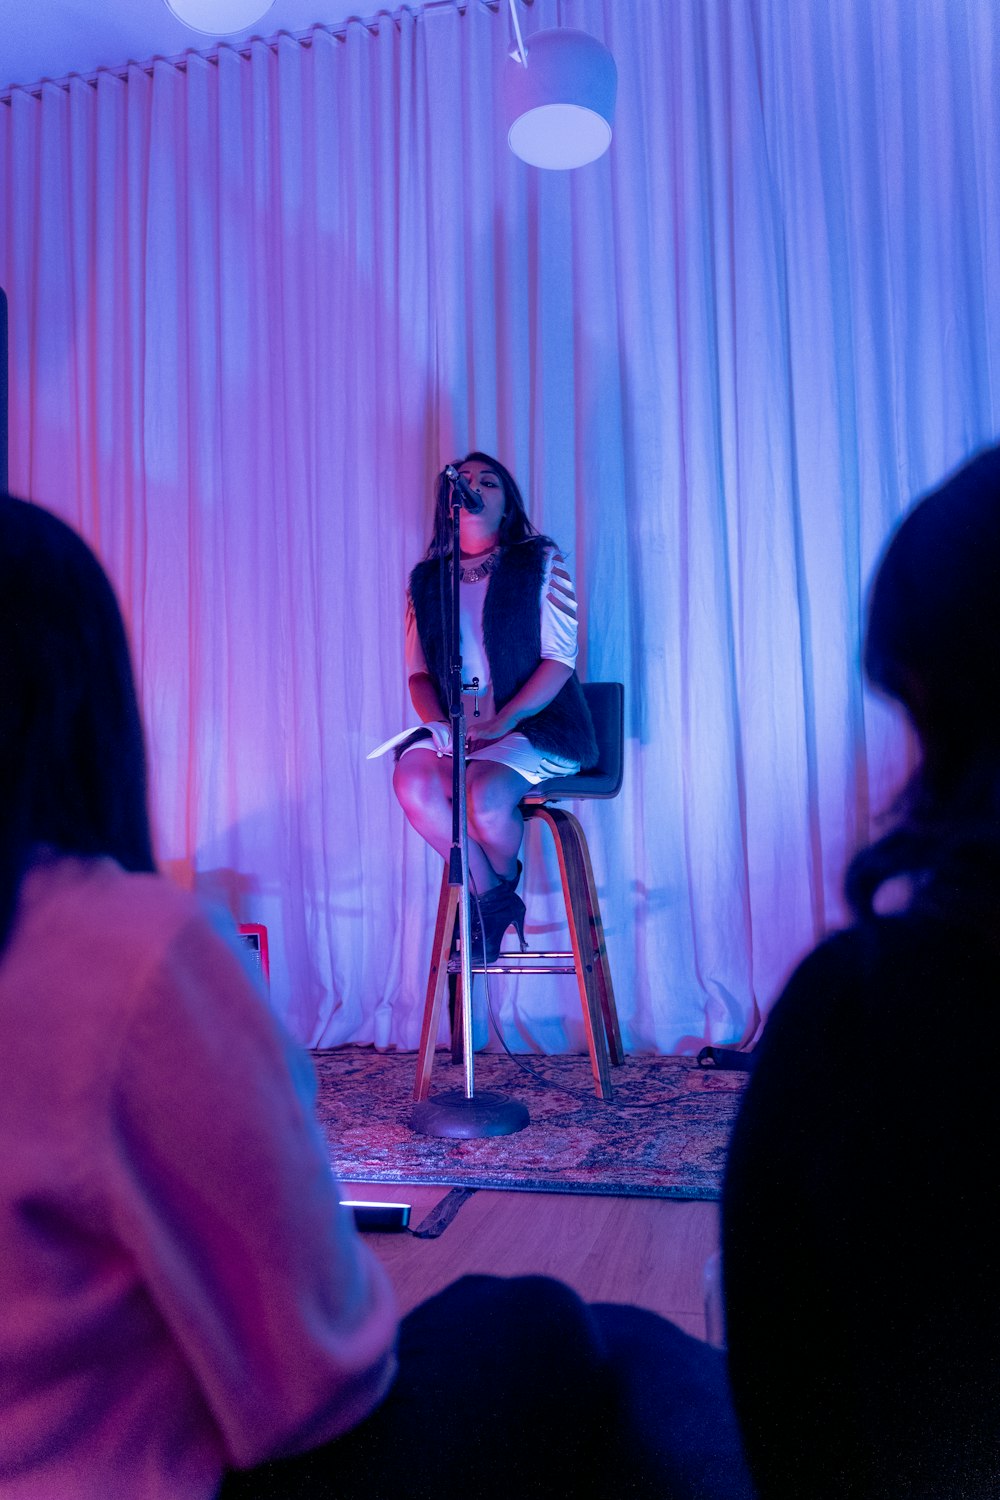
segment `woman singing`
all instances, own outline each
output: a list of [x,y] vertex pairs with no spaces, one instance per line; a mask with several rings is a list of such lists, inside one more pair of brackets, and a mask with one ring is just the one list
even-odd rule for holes
[[[554,543],[531,526],[515,479],[503,465],[487,454],[474,451],[454,467],[484,502],[478,514],[463,509],[460,519],[460,618],[464,684],[478,680],[467,707],[467,789],[470,882],[477,899],[473,907],[474,958],[494,963],[507,927],[515,925],[523,943],[524,903],[515,892],[522,868],[517,858],[524,829],[519,803],[528,790],[548,778],[573,774],[598,760],[593,727],[576,672],[577,604],[567,565]],[[406,662],[411,700],[431,736],[408,746],[397,761],[393,787],[411,825],[444,857],[451,847],[452,829],[447,637],[451,541],[450,484],[444,472],[438,478],[433,536],[426,555],[410,575],[406,614]]]

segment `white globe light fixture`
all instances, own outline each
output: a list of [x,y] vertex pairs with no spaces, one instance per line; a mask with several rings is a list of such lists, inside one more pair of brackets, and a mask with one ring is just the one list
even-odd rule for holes
[[167,7],[182,23],[190,28],[206,34],[219,36],[242,32],[262,19],[273,6],[274,0],[165,0]]
[[617,68],[611,52],[595,37],[578,30],[558,28],[534,33],[526,50],[521,42],[505,66],[504,87],[509,144],[513,152],[528,164],[545,169],[572,169],[589,163],[602,156],[610,144],[617,87]]

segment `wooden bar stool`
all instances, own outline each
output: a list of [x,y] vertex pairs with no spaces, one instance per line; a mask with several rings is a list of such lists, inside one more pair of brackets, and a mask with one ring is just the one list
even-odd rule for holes
[[[621,683],[600,682],[582,684],[594,723],[599,750],[598,766],[582,774],[547,781],[520,802],[525,821],[538,820],[549,830],[555,842],[571,946],[570,951],[529,953],[502,950],[495,964],[473,966],[472,973],[576,973],[597,1095],[606,1100],[612,1097],[610,1066],[622,1064],[624,1056],[598,898],[586,836],[576,816],[552,804],[571,799],[609,799],[618,795],[623,780],[624,694]],[[414,1096],[418,1101],[428,1096],[445,987],[451,990],[452,1057],[462,1057],[459,962],[456,954],[458,890],[448,885],[446,864],[442,877],[424,1011]]]

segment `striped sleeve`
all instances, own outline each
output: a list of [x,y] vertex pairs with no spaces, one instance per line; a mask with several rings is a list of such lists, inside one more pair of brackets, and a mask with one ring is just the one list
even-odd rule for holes
[[541,659],[555,660],[571,668],[575,667],[577,655],[577,603],[574,585],[564,556],[553,547],[548,554],[542,588],[541,607]]

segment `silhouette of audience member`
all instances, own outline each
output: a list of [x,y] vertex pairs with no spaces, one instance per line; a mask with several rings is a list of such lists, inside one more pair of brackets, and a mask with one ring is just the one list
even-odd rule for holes
[[0,1017],[0,1488],[6,1500],[254,1500],[313,1496],[508,1499],[592,1494],[742,1500],[750,1494],[719,1354],[636,1307],[587,1306],[567,1287],[545,1278],[466,1277],[409,1314],[400,1327],[389,1282],[342,1207],[312,1111],[313,1072],[196,901],[157,875],[151,848],[142,732],[125,633],[110,586],[94,555],[66,525],[41,508],[0,494]]
[[206,920],[197,901],[155,874],[148,819],[142,733],[124,628],[110,587],[94,555],[68,527],[38,506],[0,496],[0,961],[0,1393],[0,1490],[6,1496],[212,1496],[228,1464],[244,1465],[335,1436],[362,1420],[383,1397],[393,1377],[397,1313],[388,1280],[333,1197],[327,1153],[312,1118],[310,1072],[263,1005],[240,960]]
[[1000,993],[1000,450],[985,451],[911,511],[891,539],[874,581],[869,606],[864,665],[872,684],[904,707],[920,740],[920,762],[898,806],[895,827],[854,859],[845,884],[855,923],[821,944],[796,970],[767,1024],[731,1145],[723,1203],[723,1267],[731,1384],[750,1466],[761,1495],[844,1500],[983,1500],[1000,1495],[1000,1246],[991,1222],[998,1183],[1000,1094],[990,1070]]

